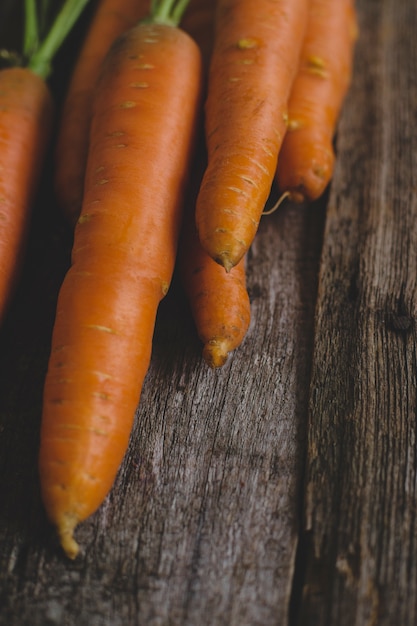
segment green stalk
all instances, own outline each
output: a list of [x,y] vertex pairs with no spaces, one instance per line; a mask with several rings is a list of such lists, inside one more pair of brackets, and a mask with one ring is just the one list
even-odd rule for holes
[[36,0],[25,0],[24,3],[25,24],[24,28],[23,45],[23,53],[25,57],[30,57],[38,47],[39,41],[39,29]]
[[51,8],[51,0],[40,0],[39,19],[39,29],[40,37],[43,37],[47,31],[48,21]]
[[28,68],[46,80],[51,72],[51,66],[53,58],[69,33],[89,0],[66,0],[63,5],[53,23],[48,33],[37,49],[35,53],[31,55],[28,64]]
[[177,2],[174,8],[173,13],[173,18],[177,25],[179,24],[188,5],[190,0],[177,0]]
[[152,0],[151,5],[150,17],[147,21],[160,24],[164,24],[176,27],[178,26],[187,7],[190,0]]

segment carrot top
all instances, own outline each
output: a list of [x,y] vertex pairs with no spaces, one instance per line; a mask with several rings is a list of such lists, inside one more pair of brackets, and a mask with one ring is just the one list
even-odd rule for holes
[[150,0],[150,15],[141,22],[145,22],[169,25],[174,27],[178,26],[182,18],[184,12],[188,5],[190,0]]
[[24,0],[24,19],[22,48],[20,52],[5,50],[0,51],[1,59],[5,65],[26,67],[45,80],[49,77],[52,67],[52,62],[57,52],[72,29],[89,0],[63,0],[59,8],[51,10],[52,0]]

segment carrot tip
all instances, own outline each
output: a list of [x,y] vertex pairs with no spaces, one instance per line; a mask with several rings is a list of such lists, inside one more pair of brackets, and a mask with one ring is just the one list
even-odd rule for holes
[[224,365],[228,357],[227,341],[223,339],[213,339],[206,343],[203,349],[203,357],[209,366],[214,369],[220,367]]
[[63,549],[67,556],[71,559],[75,559],[79,552],[79,546],[73,537],[73,533],[77,523],[77,519],[72,515],[66,515],[61,523],[58,528],[58,532],[61,545]]
[[230,258],[229,254],[225,252],[226,253],[220,254],[215,258],[216,262],[223,266],[227,273],[229,273],[235,265]]

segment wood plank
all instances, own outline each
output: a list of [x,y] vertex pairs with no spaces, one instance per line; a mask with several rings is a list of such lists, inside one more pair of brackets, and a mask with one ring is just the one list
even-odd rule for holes
[[417,204],[416,187],[417,155],[417,4],[412,0],[358,1],[361,34],[358,46],[355,78],[344,112],[337,143],[339,159],[328,207],[320,272],[310,404],[304,533],[299,563],[304,569],[304,580],[298,600],[297,623],[350,625],[417,624],[417,574],[415,554],[417,532],[416,499],[417,472],[416,419]]

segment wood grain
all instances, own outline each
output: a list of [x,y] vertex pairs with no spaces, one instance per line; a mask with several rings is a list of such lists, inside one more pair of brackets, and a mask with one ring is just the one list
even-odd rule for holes
[[416,39],[417,11],[414,2],[364,1],[359,3],[361,37],[357,49],[357,69],[338,134],[338,166],[328,204],[319,282],[310,406],[303,553],[305,572],[303,592],[299,599],[299,624],[377,625],[416,624],[416,567],[414,558],[417,527],[416,510],[416,348],[417,228],[416,219],[417,109]]

